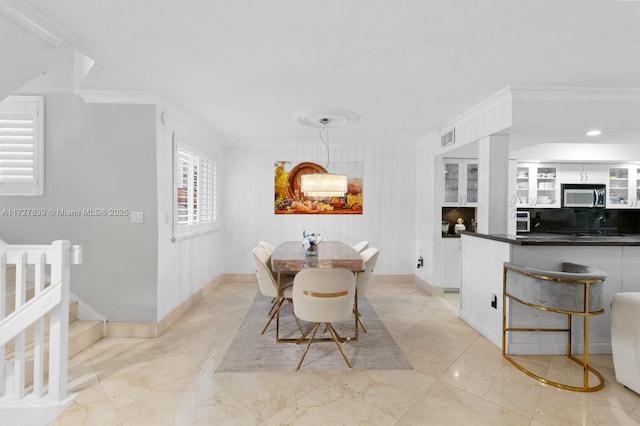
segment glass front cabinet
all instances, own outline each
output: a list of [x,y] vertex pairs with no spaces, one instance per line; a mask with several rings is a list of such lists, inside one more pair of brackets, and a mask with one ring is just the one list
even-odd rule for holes
[[522,163],[517,165],[516,172],[516,204],[520,207],[560,207],[560,194],[557,176],[557,168],[553,166],[541,164],[532,164]]
[[477,160],[444,159],[444,205],[453,206],[476,206],[478,201],[478,165]]
[[628,208],[638,208],[638,201],[640,198],[640,165],[613,165],[608,168],[607,203],[607,208],[617,208],[621,209]]

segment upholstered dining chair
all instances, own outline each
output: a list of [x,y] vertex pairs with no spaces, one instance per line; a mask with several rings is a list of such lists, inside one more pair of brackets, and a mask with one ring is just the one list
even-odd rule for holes
[[[275,298],[275,302],[268,314],[269,318],[261,333],[264,334],[285,300],[287,301],[292,312],[293,312],[292,295],[292,278],[281,278],[281,296],[279,299],[277,288],[277,283],[269,267],[271,254],[264,247],[254,247],[252,252],[256,269],[256,275],[260,292],[265,296]],[[299,328],[302,334],[302,327],[298,319],[295,318]]]
[[269,251],[270,254],[272,254],[276,248],[277,247],[269,242],[262,240],[263,241],[259,241],[258,246],[262,247]]
[[355,278],[353,273],[347,269],[337,268],[324,269],[318,268],[309,268],[301,271],[295,276],[292,295],[295,308],[295,314],[299,319],[312,323],[303,333],[297,344],[302,343],[306,338],[308,342],[295,370],[299,370],[312,343],[324,340],[315,338],[319,325],[324,324],[331,335],[332,340],[338,348],[347,365],[351,368],[351,364],[344,351],[339,336],[331,323],[348,320],[351,316],[355,294]]
[[369,247],[369,242],[367,241],[360,241],[352,246],[353,249],[359,253],[361,253],[361,252]]
[[376,266],[379,254],[379,249],[375,248],[368,248],[360,253],[365,265],[365,270],[357,274],[356,283],[356,296],[354,300],[354,312],[357,317],[357,322],[365,333],[367,331],[360,317],[357,306],[357,299],[358,295],[366,295],[369,288],[375,266]]

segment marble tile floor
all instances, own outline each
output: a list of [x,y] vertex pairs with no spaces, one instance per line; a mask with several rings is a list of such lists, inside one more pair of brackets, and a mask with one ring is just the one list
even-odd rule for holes
[[[605,390],[593,393],[579,393],[560,390],[540,384],[517,370],[501,357],[501,351],[456,316],[456,294],[447,294],[443,297],[431,297],[411,284],[374,284],[367,297],[412,364],[415,370],[326,372],[298,371],[272,373],[214,373],[253,299],[257,290],[255,284],[229,282],[220,285],[160,337],[155,339],[123,338],[104,339],[75,356],[70,362],[70,388],[79,394],[72,405],[49,424],[64,425],[345,425],[640,425],[640,396],[616,383],[610,355],[591,356],[593,363],[606,378]],[[538,363],[547,368],[564,369],[561,357],[543,357]]]

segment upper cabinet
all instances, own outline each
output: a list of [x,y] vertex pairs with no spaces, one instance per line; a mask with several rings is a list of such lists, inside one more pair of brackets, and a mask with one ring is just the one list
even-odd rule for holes
[[529,166],[523,165],[518,165],[516,169],[516,204],[519,206],[533,206],[535,201],[531,193],[531,188],[535,186],[535,179],[532,179]]
[[552,165],[523,163],[517,165],[516,174],[516,194],[517,198],[516,202],[519,207],[559,207],[560,203],[558,173],[557,167]]
[[612,209],[640,209],[640,165],[636,164],[574,163],[518,163],[515,176],[516,188],[516,201],[517,207],[561,207],[561,184],[606,184],[607,190],[607,196],[606,207]]
[[477,206],[478,198],[478,164],[477,160],[450,159],[444,159],[444,166],[445,176],[444,183],[445,187],[444,196],[444,205],[455,206]]
[[558,181],[562,183],[581,184],[586,184],[590,183],[599,184],[607,184],[607,164],[601,164],[591,163],[583,164],[563,163],[556,165],[558,172]]
[[640,165],[623,165],[611,165],[608,167],[607,204],[607,208],[638,208],[638,201],[640,198]]

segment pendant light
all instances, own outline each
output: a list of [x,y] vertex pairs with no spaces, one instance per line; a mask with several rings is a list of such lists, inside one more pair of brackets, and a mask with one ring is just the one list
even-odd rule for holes
[[[343,197],[347,191],[347,175],[335,174],[326,172],[324,173],[312,173],[300,175],[300,189],[306,196],[313,197]],[[319,121],[321,128],[319,134],[320,139],[327,151],[327,162],[325,168],[328,168],[330,161],[330,152],[328,140],[328,128],[333,119],[326,117],[322,117]],[[323,132],[326,136],[326,141],[323,136]]]

